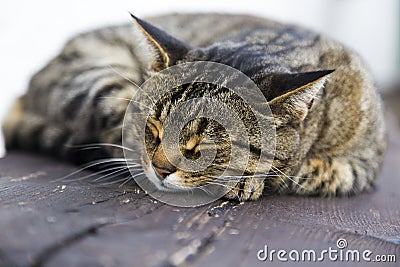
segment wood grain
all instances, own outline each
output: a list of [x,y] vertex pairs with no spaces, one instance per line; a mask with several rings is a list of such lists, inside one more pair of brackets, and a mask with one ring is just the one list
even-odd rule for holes
[[[97,186],[82,181],[70,182],[56,179],[74,171],[76,167],[53,159],[22,152],[10,152],[0,163],[0,266],[192,266],[279,266],[284,264],[276,260],[262,262],[257,259],[257,252],[266,245],[271,249],[299,250],[310,249],[320,251],[329,247],[336,249],[337,238],[346,238],[349,249],[370,250],[374,253],[397,255],[397,263],[385,263],[385,266],[400,266],[400,136],[396,127],[390,127],[390,142],[386,160],[375,191],[350,198],[314,198],[290,196],[266,196],[258,201],[242,203],[219,200],[206,206],[194,208],[179,208],[166,205],[155,200],[133,187]],[[345,262],[332,262],[325,259],[324,264],[330,266],[344,266]],[[308,262],[300,262],[296,266],[310,266]],[[365,262],[347,264],[364,266]],[[90,173],[82,172],[81,177]]]

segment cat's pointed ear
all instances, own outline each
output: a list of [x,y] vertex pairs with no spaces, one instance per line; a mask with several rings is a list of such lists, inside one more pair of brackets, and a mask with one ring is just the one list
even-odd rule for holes
[[183,58],[191,48],[189,45],[175,38],[170,35],[147,22],[140,19],[131,14],[132,17],[138,26],[141,31],[143,32],[150,44],[154,49],[156,53],[156,57],[153,63],[152,68],[158,71],[169,67],[175,64],[179,60]]
[[327,79],[334,70],[325,70],[321,71],[290,74],[276,74],[270,77],[268,81],[268,85],[271,89],[269,96],[269,104],[275,117],[279,119],[279,123],[298,123],[304,120],[313,104],[314,100],[318,95],[324,86]]

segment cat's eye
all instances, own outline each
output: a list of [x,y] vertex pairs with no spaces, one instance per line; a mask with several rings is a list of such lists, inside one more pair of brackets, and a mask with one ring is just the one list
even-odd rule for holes
[[200,145],[198,144],[196,145],[190,149],[187,149],[187,151],[193,154],[196,154],[200,152]]
[[200,152],[200,145],[199,144],[197,145],[193,148],[194,153],[196,154]]
[[215,145],[216,144],[205,141],[203,136],[191,138],[186,144],[185,149],[185,153],[188,154],[194,155],[197,157],[201,156],[201,152],[204,150],[213,150],[215,149]]
[[190,139],[186,144],[186,147],[185,147],[187,151],[192,151],[190,152],[196,153],[200,151],[200,147],[199,145],[201,138],[194,138]]
[[149,118],[148,121],[147,125],[151,131],[152,134],[155,139],[162,139],[163,131],[161,122],[153,118]]
[[156,126],[150,123],[147,124],[147,125],[149,128],[154,138],[158,138],[159,136],[159,132]]
[[182,152],[185,157],[189,159],[195,160],[201,157],[200,146],[201,145],[197,144],[193,146],[186,146],[184,150]]

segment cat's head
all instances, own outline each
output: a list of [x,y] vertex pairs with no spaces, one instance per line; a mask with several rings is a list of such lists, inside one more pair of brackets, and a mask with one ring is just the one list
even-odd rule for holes
[[[146,123],[145,154],[142,158],[142,165],[149,180],[158,188],[165,191],[188,190],[211,182],[222,173],[232,159],[232,146],[237,146],[237,151],[250,148],[250,155],[244,175],[251,176],[255,170],[255,166],[261,167],[256,170],[268,173],[270,165],[266,163],[264,171],[262,166],[263,162],[258,162],[260,155],[260,130],[254,126],[255,116],[247,105],[236,95],[227,88],[199,82],[195,82],[171,89],[158,100],[152,108],[151,115]],[[315,99],[320,95],[328,74],[333,71],[327,70],[303,73],[281,73],[271,72],[266,68],[259,67],[255,70],[251,68],[252,57],[256,60],[257,54],[242,53],[241,46],[228,45],[223,43],[218,43],[205,48],[193,47],[171,36],[163,31],[140,19],[133,17],[139,27],[146,37],[154,53],[154,60],[150,67],[152,72],[158,72],[178,64],[199,61],[210,61],[225,64],[245,73],[254,81],[261,91],[273,114],[274,130],[276,134],[276,149],[272,164],[279,168],[297,165],[300,144],[299,133],[300,126],[307,117]],[[232,141],[226,129],[215,120],[196,115],[198,111],[194,108],[190,111],[195,118],[184,125],[179,134],[176,153],[165,152],[165,147],[170,145],[163,127],[169,115],[183,102],[200,98],[205,96],[210,97],[228,106],[236,111],[246,128],[250,136],[249,146],[240,144],[242,140]],[[207,168],[193,171],[178,168],[176,163],[186,159],[195,160],[201,157],[209,148],[214,150],[214,158]],[[216,104],[209,102],[209,111],[218,110]]]

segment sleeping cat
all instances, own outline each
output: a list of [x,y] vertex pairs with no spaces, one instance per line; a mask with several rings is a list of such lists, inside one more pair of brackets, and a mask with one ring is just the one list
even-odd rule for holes
[[[137,86],[153,75],[172,66],[190,62],[206,61],[220,63],[235,68],[249,77],[259,88],[272,111],[275,130],[275,151],[271,168],[262,173],[246,169],[242,178],[234,182],[225,196],[230,199],[255,200],[265,192],[291,193],[305,195],[336,196],[356,194],[371,188],[379,171],[385,148],[385,130],[380,99],[369,71],[357,55],[342,45],[320,35],[302,28],[251,16],[219,14],[171,14],[142,20],[135,17],[132,24],[105,28],[81,34],[70,40],[59,54],[32,78],[27,93],[19,99],[5,120],[3,128],[8,149],[16,147],[53,153],[80,162],[88,162],[96,158],[106,157],[123,158],[121,136],[125,112],[133,94],[139,90]],[[246,110],[235,97],[225,90],[200,83],[173,89],[152,107],[151,117],[146,123],[146,147],[149,157],[141,156],[141,167],[150,181],[155,181],[161,190],[188,190],[209,183],[218,176],[229,157],[230,146],[242,145],[230,143],[224,129],[206,118],[194,119],[186,129],[179,144],[181,154],[171,156],[193,158],[200,157],[202,152],[201,140],[206,136],[212,136],[217,150],[213,164],[201,171],[192,172],[180,169],[170,162],[161,145],[164,138],[163,125],[167,116],[180,102],[200,96],[210,95],[216,99],[224,99],[227,104],[240,111],[244,120],[251,121]],[[250,148],[249,166],[259,164],[260,148],[256,141]],[[76,146],[96,143],[111,144],[99,150],[79,150]],[[128,138],[140,138],[133,133]],[[251,131],[257,140],[257,131]]]

